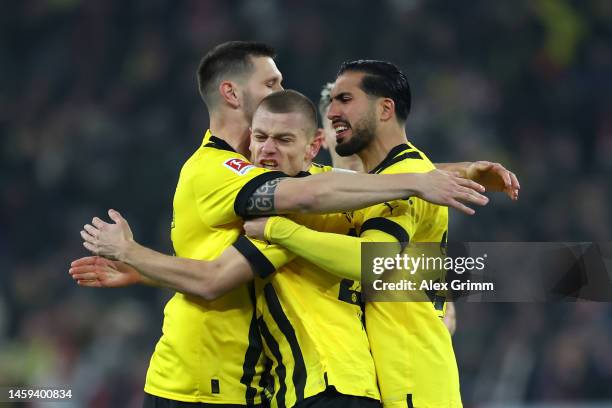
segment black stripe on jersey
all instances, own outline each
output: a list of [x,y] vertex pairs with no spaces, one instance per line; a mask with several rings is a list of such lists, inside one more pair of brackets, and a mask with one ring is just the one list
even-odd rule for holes
[[[274,379],[271,373],[272,365],[272,360],[265,356],[264,362],[264,369],[260,379],[259,385],[262,390],[262,401],[270,402],[274,394]],[[269,405],[264,406],[270,406]]]
[[289,344],[294,362],[294,367],[292,379],[296,394],[296,403],[304,400],[304,394],[307,374],[304,360],[295,332],[289,320],[283,310],[277,295],[271,283],[268,283],[264,288],[264,294],[268,308],[277,325],[287,340]]
[[[254,405],[258,389],[252,386],[253,379],[256,372],[256,367],[262,353],[263,349],[261,342],[260,334],[257,327],[256,314],[254,307],[251,319],[248,336],[249,343],[245,355],[243,365],[243,374],[240,381],[243,384],[247,387],[245,395],[246,403],[248,405]],[[255,304],[254,283],[250,282],[248,286],[249,290],[249,294],[253,303]]]
[[285,397],[287,389],[286,384],[286,368],[283,362],[278,342],[273,337],[264,321],[263,317],[259,317],[258,320],[260,331],[267,345],[277,362],[276,373],[279,380],[279,389],[276,395],[277,403],[279,408],[285,408]]
[[221,150],[225,150],[233,152],[235,152],[235,150],[225,141],[215,136],[211,136],[209,140],[209,144],[208,142],[204,147],[208,147],[215,148]]
[[256,275],[264,279],[275,271],[275,267],[266,256],[262,254],[260,250],[245,236],[241,235],[234,243],[233,245],[247,260]]
[[407,407],[410,408],[414,408],[412,396],[412,394],[407,394]]
[[406,159],[416,159],[423,160],[423,158],[421,154],[417,151],[410,151],[395,157],[388,164],[382,168],[381,168],[375,173],[379,173],[391,166]]
[[360,233],[360,235],[369,230],[378,230],[386,233],[396,238],[396,239],[401,245],[402,252],[404,250],[407,244],[410,240],[409,234],[400,225],[393,221],[383,217],[375,217],[367,220],[362,226]]
[[388,163],[395,157],[404,151],[411,149],[405,142],[392,148],[386,156],[381,163],[380,163],[373,169],[369,173],[373,174],[378,172],[384,168],[388,168]]
[[391,149],[383,161],[372,170],[368,173],[375,174],[379,173],[387,168],[405,159],[418,159],[422,160],[423,156],[417,151],[413,150],[400,154],[405,151],[412,149],[409,145],[405,144],[401,144]]
[[283,177],[290,177],[281,171],[269,171],[261,174],[248,181],[237,194],[234,204],[234,210],[236,214],[243,218],[247,217],[246,209],[249,200],[256,190],[268,181]]

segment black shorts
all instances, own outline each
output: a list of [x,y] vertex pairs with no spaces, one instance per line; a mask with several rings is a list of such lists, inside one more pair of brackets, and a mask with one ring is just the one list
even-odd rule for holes
[[[143,408],[246,408],[246,405],[232,404],[220,404],[198,403],[177,401],[164,398],[145,393],[143,404]],[[250,408],[263,408],[265,407],[261,404],[247,406]]]
[[295,405],[295,408],[378,408],[382,407],[380,401],[370,398],[347,395],[339,393],[335,388],[329,387],[324,391],[314,396],[310,397]]

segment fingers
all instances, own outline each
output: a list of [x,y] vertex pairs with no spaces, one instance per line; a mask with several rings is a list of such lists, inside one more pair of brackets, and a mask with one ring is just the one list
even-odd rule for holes
[[105,225],[109,225],[107,223],[103,221],[99,218],[98,217],[94,217],[92,220],[92,224],[97,228],[100,229],[104,227]]
[[[97,246],[89,242],[85,241],[84,243],[83,241],[83,246],[88,250],[95,255],[98,255],[98,250]],[[83,232],[82,230],[82,234],[83,236]]]
[[77,280],[77,284],[80,286],[87,287],[102,287],[101,283],[97,280]]
[[74,280],[98,280],[98,274],[95,272],[85,272],[83,273],[72,273],[71,275]]
[[72,266],[69,270],[69,274],[73,275],[78,274],[94,272],[99,272],[101,271],[101,267],[97,266],[94,264],[86,264],[88,265],[76,266]]
[[89,224],[87,224],[84,226],[84,230],[91,236],[95,238],[97,238],[99,234],[99,230]]
[[84,241],[88,243],[95,244],[97,241],[97,239],[91,235],[86,231],[83,230],[79,232]]
[[72,269],[74,267],[79,267],[89,265],[94,265],[98,257],[94,256],[86,256],[88,257],[83,257],[73,261],[72,261],[70,265]]
[[518,190],[519,189],[521,188],[518,179],[514,173],[509,171],[511,179],[511,184],[513,188]]
[[468,179],[457,177],[456,180],[457,183],[462,186],[473,190],[477,192],[485,192],[485,187],[480,184]]
[[108,212],[109,217],[118,224],[127,224],[127,221],[123,218],[119,212],[113,209],[109,209]]
[[500,176],[502,180],[505,187],[506,188],[507,188],[511,187],[511,183],[512,183],[510,175],[510,172],[501,165],[497,163],[492,167],[493,172]]
[[494,164],[494,163],[487,161],[479,161],[477,162],[476,163],[476,168],[480,171],[486,171],[490,169]]
[[466,188],[462,188],[457,196],[461,201],[478,205],[483,206],[487,204],[489,200],[488,197],[478,193],[473,190]]
[[468,207],[462,203],[454,199],[451,199],[448,204],[448,206],[456,209],[468,215],[472,215],[475,214],[475,210],[472,209]]

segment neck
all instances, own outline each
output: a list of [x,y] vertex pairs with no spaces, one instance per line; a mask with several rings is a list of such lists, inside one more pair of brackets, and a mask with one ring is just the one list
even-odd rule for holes
[[375,139],[364,149],[360,152],[358,154],[363,163],[364,169],[367,173],[372,170],[383,161],[392,148],[407,141],[406,133],[404,128],[394,124],[385,127],[385,128],[377,130]]
[[357,155],[353,155],[344,157],[337,154],[334,148],[329,150],[332,161],[333,167],[337,168],[350,170],[359,172],[363,171],[363,167],[362,163],[360,159]]
[[249,127],[250,125],[242,113],[243,112],[230,111],[232,112],[215,113],[211,113],[210,118],[210,130],[213,135],[225,141],[237,152],[248,158],[250,154],[249,149]]

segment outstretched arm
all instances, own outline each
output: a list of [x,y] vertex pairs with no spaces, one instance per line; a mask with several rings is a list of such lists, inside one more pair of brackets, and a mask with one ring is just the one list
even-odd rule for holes
[[480,193],[486,189],[475,182],[461,177],[457,174],[439,170],[434,170],[426,173],[410,173],[386,175],[377,175],[340,172],[329,172],[302,178],[277,178],[266,182],[256,189],[245,203],[244,208],[238,208],[238,214],[242,216],[257,216],[290,213],[325,213],[352,210],[367,207],[378,203],[415,196],[435,204],[453,207],[471,216],[475,211],[462,203],[485,205],[489,200]]
[[[87,224],[81,234],[84,241],[83,245],[94,254],[114,259],[132,266],[142,276],[163,286],[185,293],[196,295],[208,300],[216,299],[231,290],[253,279],[254,273],[263,274],[272,271],[261,271],[251,265],[243,253],[234,246],[228,247],[219,257],[212,261],[196,260],[165,255],[143,246],[134,241],[132,232],[126,220],[117,211],[109,210],[109,216],[115,223],[107,223],[96,217],[92,221],[92,225]],[[271,265],[275,267],[290,260],[282,258],[283,251],[279,248],[272,258],[279,259],[279,265]],[[276,251],[273,247],[269,251]]]

